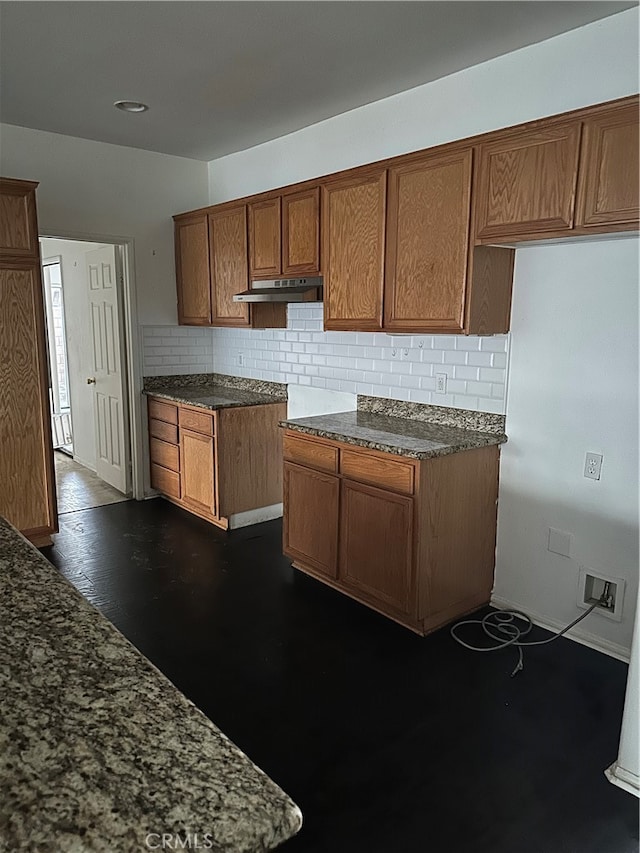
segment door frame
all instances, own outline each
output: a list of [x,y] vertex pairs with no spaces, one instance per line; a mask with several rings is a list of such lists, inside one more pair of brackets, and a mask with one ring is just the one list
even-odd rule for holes
[[125,429],[129,443],[131,466],[131,488],[133,500],[144,500],[144,442],[142,402],[142,382],[143,370],[141,341],[138,323],[135,274],[134,240],[130,237],[53,229],[48,229],[46,233],[40,233],[39,237],[45,239],[59,239],[83,242],[110,244],[120,248],[120,260],[122,271],[122,288],[117,281],[118,295],[123,311],[119,313],[119,325],[125,352],[125,372],[127,387],[125,414]]

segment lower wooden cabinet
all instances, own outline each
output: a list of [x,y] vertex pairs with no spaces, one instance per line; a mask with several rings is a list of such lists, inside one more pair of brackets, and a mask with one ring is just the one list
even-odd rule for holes
[[283,548],[295,567],[423,635],[489,602],[492,589],[495,557],[499,450],[495,445],[421,461],[360,448],[287,430],[284,436],[284,503]]
[[339,480],[337,476],[285,462],[284,467],[284,501],[287,506],[304,507],[304,512],[285,513],[283,531],[285,553],[304,562],[316,571],[333,578],[337,576],[338,518],[339,508]]
[[199,434],[185,429],[180,429],[180,459],[181,499],[185,505],[206,514],[216,515],[214,456],[214,440],[212,436]]
[[286,402],[213,411],[148,397],[150,467],[150,482],[152,487],[187,510],[225,529],[229,526],[229,517],[258,508],[279,504],[282,500],[281,436],[278,424],[286,415]]

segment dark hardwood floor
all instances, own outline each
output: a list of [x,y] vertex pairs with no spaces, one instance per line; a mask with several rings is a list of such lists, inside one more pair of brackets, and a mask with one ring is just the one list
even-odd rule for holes
[[626,853],[638,850],[638,800],[607,782],[602,771],[616,758],[627,666],[566,639],[525,651],[525,671],[510,679],[516,656],[514,649],[490,655],[474,654],[455,644],[445,628],[424,640],[292,569],[281,553],[281,523],[271,522],[226,534],[162,500],[122,503],[63,515],[55,545],[42,553],[214,722],[300,805],[305,821],[302,831],[282,849],[312,853]]

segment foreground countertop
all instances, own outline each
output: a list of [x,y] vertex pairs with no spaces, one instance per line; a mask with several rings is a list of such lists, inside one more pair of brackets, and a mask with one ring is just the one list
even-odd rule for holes
[[142,851],[151,849],[145,839],[152,834],[199,838],[201,847],[228,853],[271,850],[299,831],[302,815],[293,801],[222,733],[57,572],[34,547],[0,517],[0,723],[0,849],[19,851]]
[[482,431],[359,410],[281,421],[281,425],[289,429],[306,434],[335,440],[350,444],[419,460],[506,442],[507,436],[503,433]]

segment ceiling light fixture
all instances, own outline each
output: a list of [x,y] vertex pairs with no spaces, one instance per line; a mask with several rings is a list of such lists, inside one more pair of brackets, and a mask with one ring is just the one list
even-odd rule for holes
[[118,109],[126,112],[135,113],[139,113],[147,111],[149,109],[148,105],[141,102],[126,100],[121,100],[114,102],[114,106]]

